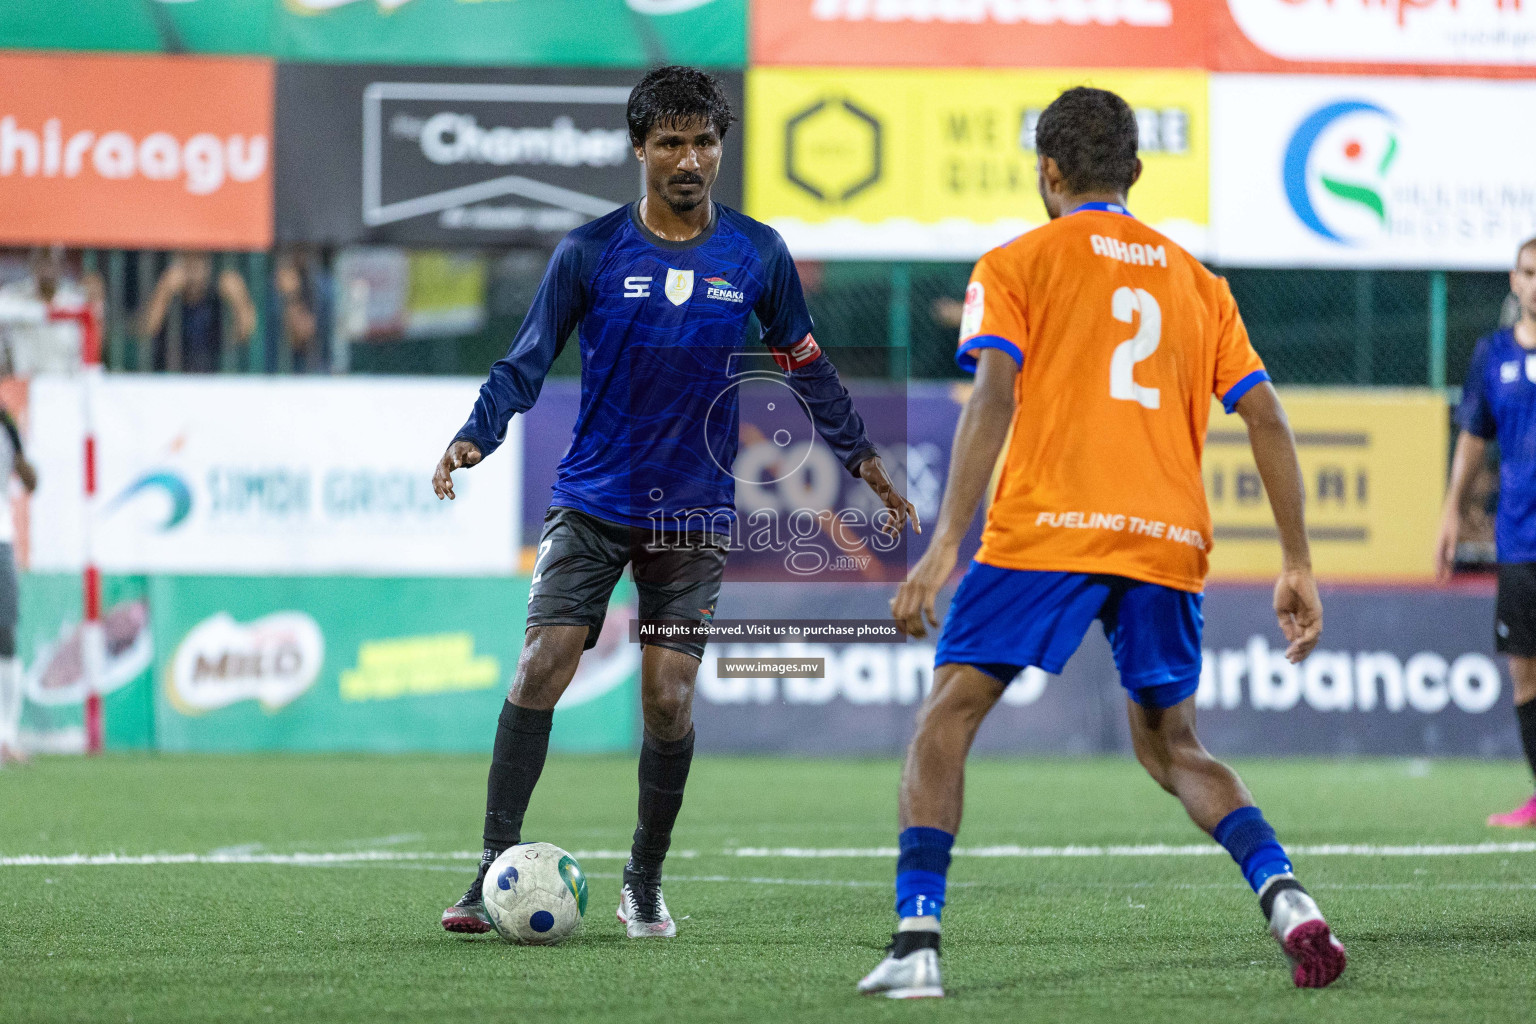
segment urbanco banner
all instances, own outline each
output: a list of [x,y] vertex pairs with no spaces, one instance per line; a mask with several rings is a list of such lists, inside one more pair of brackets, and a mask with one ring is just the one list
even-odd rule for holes
[[273,65],[256,59],[0,53],[0,243],[159,248],[266,249],[272,238]]
[[1195,71],[1050,69],[1014,70],[759,68],[748,73],[751,114],[747,176],[748,212],[778,228],[796,256],[833,259],[972,259],[1048,219],[1038,194],[1034,131],[1040,114],[1063,90],[1080,84],[1110,89],[1123,95],[1136,112],[1144,174],[1129,196],[1131,212],[1197,255],[1204,255],[1207,241],[1207,76]]
[[[1514,757],[1520,752],[1507,671],[1493,651],[1493,592],[1487,584],[1445,589],[1386,587],[1324,587],[1325,630],[1319,649],[1299,667],[1286,661],[1267,586],[1214,585],[1206,591],[1202,676],[1196,696],[1202,740],[1218,756],[1295,754]],[[836,754],[900,754],[910,739],[917,709],[933,685],[934,636],[927,640],[888,645],[759,643],[710,645],[701,666],[694,715],[702,749]],[[1028,669],[1009,686],[977,735],[975,750],[991,753],[1071,754],[1131,751],[1124,695],[1107,642],[1098,626],[1093,626],[1059,677]],[[721,617],[786,615],[838,618],[882,615],[894,588],[726,585],[717,608]],[[725,678],[716,667],[721,656],[764,659],[824,658],[824,676],[815,679]],[[937,602],[942,616],[952,590]],[[999,608],[998,615],[1028,611]]]
[[1275,75],[1215,75],[1212,80],[1211,215],[1215,262],[1233,266],[1299,266],[1508,270],[1520,243],[1536,234],[1536,135],[1515,128],[1521,112],[1536,106],[1536,82]]
[[[456,481],[457,501],[441,501],[432,493],[431,474],[440,455],[471,409],[479,382],[465,379],[304,379],[114,376],[95,383],[91,404],[97,439],[99,492],[94,534],[97,565],[111,572],[218,574],[498,575],[515,571],[519,539],[521,425],[514,419],[505,448]],[[33,501],[33,541],[33,565],[44,570],[79,569],[82,557],[81,441],[86,381],[39,377],[32,386],[32,451],[48,467]]]
[[[282,64],[277,71],[277,117],[282,140],[277,163],[277,235],[279,240],[340,244],[371,242],[411,245],[552,245],[569,230],[641,197],[642,173],[629,139],[625,106],[641,72],[594,69],[498,69]],[[728,131],[714,197],[730,206],[740,206],[743,125]],[[740,74],[722,71],[722,82],[739,117],[742,111]]]

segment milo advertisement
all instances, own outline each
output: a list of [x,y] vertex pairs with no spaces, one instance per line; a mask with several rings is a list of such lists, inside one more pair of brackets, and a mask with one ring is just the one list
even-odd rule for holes
[[[307,750],[366,751],[488,751],[523,641],[528,577],[437,578],[166,576],[109,576],[103,583],[107,657],[102,688],[108,747],[189,751]],[[29,750],[80,751],[84,745],[82,707],[86,692],[81,651],[80,578],[67,574],[28,574],[23,583],[20,642],[27,688],[22,741]],[[633,588],[626,582],[617,587],[599,643],[583,656],[580,669],[559,705],[550,744],[559,751],[630,750],[638,741],[639,645],[628,643],[627,626],[635,614]]]
[[[472,751],[490,749],[497,717],[521,649],[528,588],[528,578],[214,577],[155,577],[147,587],[157,648],[155,697],[157,745],[162,750],[417,750]],[[587,654],[555,717],[552,748],[589,751],[627,749],[637,740],[639,647],[625,642],[631,592],[619,590],[600,644]]]

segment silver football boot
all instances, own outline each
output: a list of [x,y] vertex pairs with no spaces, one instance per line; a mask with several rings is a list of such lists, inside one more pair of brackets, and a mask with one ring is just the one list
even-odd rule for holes
[[1291,965],[1293,981],[1297,987],[1322,988],[1334,982],[1344,971],[1347,961],[1345,948],[1335,937],[1312,897],[1288,875],[1271,878],[1260,894],[1261,902],[1270,886],[1282,886],[1274,895],[1269,914],[1269,931],[1278,943]]
[[[940,970],[937,932],[908,932],[895,935],[884,960],[857,984],[859,992],[868,995],[881,995],[894,999],[939,998],[945,996]],[[926,942],[931,935],[931,943],[911,949],[902,956],[896,956],[898,941],[905,936],[923,936],[918,942]]]

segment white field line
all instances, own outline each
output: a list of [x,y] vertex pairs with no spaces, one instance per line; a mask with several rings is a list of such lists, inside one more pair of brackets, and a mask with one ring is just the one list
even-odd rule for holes
[[[479,851],[425,852],[382,850],[361,850],[338,852],[258,853],[225,850],[206,853],[20,855],[0,856],[0,867],[79,866],[152,866],[184,864],[318,866],[410,862],[475,861]],[[1035,859],[1117,857],[1144,858],[1222,855],[1226,851],[1215,845],[1157,845],[1032,847],[1014,846],[960,847],[954,851],[955,856],[996,859]],[[1431,857],[1536,853],[1536,841],[1498,843],[1389,845],[1335,844],[1290,847],[1290,853],[1302,856],[1402,857]],[[717,856],[764,859],[894,859],[898,851],[893,847],[844,848],[768,847],[742,847],[721,851]],[[574,852],[578,860],[625,860],[629,851],[597,850]],[[708,855],[684,849],[670,854],[673,859],[692,859]]]
[[[1009,845],[955,848],[953,854],[960,857],[1024,859],[1111,857],[1175,857],[1225,855],[1225,849],[1213,843],[1191,845],[1170,845],[1164,844],[1093,846],[1032,847]],[[1536,852],[1536,841],[1502,843],[1385,845],[1361,844],[1337,844],[1290,846],[1286,849],[1294,855],[1379,857],[1386,856],[1450,856],[1529,853]],[[860,858],[894,858],[900,852],[894,847],[851,848],[744,847],[726,851],[725,856],[788,859]]]

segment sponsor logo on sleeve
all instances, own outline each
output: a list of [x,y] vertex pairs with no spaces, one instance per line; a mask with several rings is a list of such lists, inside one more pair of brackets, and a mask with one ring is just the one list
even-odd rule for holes
[[961,342],[980,333],[984,316],[985,298],[985,289],[980,281],[972,281],[966,289],[960,329]]

